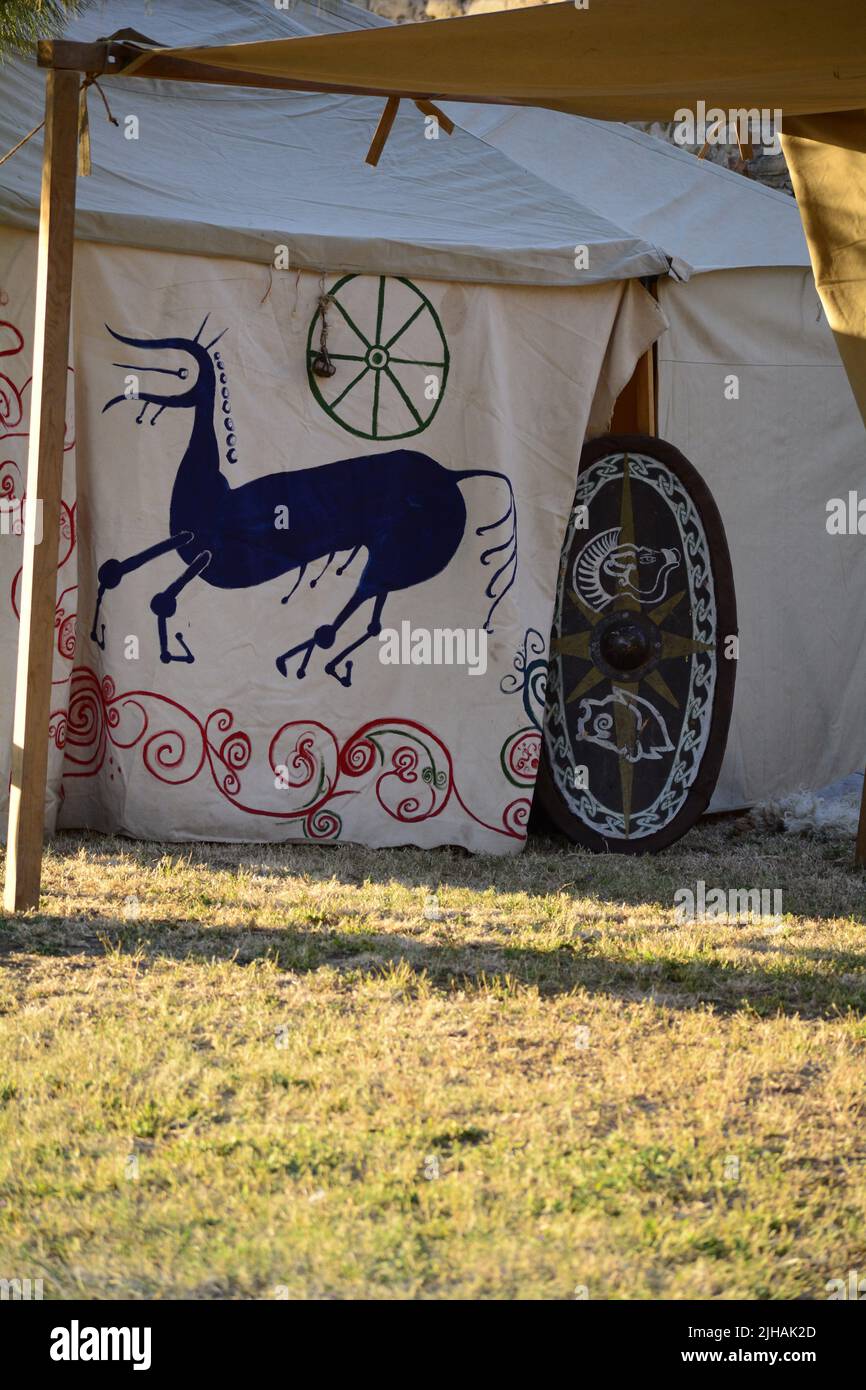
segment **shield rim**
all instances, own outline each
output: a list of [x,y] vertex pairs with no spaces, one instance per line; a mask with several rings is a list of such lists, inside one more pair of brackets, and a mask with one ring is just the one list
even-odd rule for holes
[[[613,452],[647,453],[669,468],[688,491],[701,518],[707,541],[717,609],[716,682],[708,739],[698,772],[680,810],[665,827],[633,841],[610,839],[589,828],[566,806],[548,764],[545,708],[536,791],[538,802],[555,826],[575,844],[597,853],[646,854],[666,848],[684,836],[705,812],[718,780],[726,748],[732,712],[738,660],[725,659],[721,646],[728,637],[738,635],[736,599],[731,558],[721,513],[707,485],[697,470],[674,445],[658,437],[635,434],[606,434],[584,444],[578,469],[578,477],[602,457]],[[548,665],[556,658],[554,652],[549,652]]]

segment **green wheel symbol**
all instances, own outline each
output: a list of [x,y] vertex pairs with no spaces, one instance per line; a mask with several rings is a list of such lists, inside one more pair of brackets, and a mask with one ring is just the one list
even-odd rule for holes
[[399,277],[349,275],[338,280],[328,292],[331,302],[327,309],[327,355],[336,370],[332,376],[318,376],[312,368],[321,351],[322,309],[318,307],[310,324],[307,347],[307,366],[310,388],[321,407],[347,431],[362,438],[385,440],[405,438],[419,433],[430,424],[441,402],[446,386],[450,357],[441,321],[430,301],[410,280]]

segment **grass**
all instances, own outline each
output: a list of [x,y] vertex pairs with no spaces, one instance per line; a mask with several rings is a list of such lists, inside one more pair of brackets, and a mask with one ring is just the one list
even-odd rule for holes
[[[850,870],[851,844],[754,833],[725,822],[705,825],[657,858],[595,857],[540,839],[515,859],[471,858],[458,851],[369,851],[354,847],[165,846],[71,833],[57,838],[46,857],[42,911],[0,927],[0,1277],[43,1278],[45,1298],[826,1298],[826,1282],[866,1268],[864,879]],[[672,895],[702,878],[709,886],[782,888],[782,924],[676,923]]]

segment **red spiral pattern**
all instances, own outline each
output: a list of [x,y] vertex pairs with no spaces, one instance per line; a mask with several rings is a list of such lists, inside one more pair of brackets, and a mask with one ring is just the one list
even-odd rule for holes
[[342,823],[338,815],[330,809],[320,808],[306,816],[304,823],[305,832],[309,838],[316,840],[328,840],[338,835],[342,827]]
[[[17,462],[11,459],[5,459],[0,464],[0,497],[11,500],[17,497],[16,489],[21,475],[21,471]],[[17,477],[4,470],[13,469]]]
[[340,756],[340,770],[351,776],[359,777],[365,775],[375,766],[378,754],[375,744],[363,733],[357,733],[344,747]]
[[97,774],[104,762],[107,736],[107,725],[104,695],[95,673],[84,668],[79,668],[74,673],[70,684],[69,700],[65,716],[64,741],[66,750],[64,776],[91,776]]
[[471,813],[457,792],[451,756],[444,742],[417,721],[390,719],[369,721],[346,741],[342,749],[332,731],[316,721],[292,721],[281,726],[269,742],[266,761],[269,795],[279,768],[286,792],[307,791],[306,802],[275,810],[272,805],[250,804],[242,795],[241,773],[253,764],[253,744],[247,732],[233,727],[234,714],[222,707],[202,720],[176,701],[155,691],[138,690],[119,695],[111,677],[100,678],[89,667],[74,668],[68,710],[52,714],[52,737],[56,747],[65,747],[65,777],[96,776],[104,765],[108,745],[124,750],[140,747],[143,765],[155,779],[170,786],[193,782],[207,762],[214,786],[230,803],[245,814],[300,822],[308,839],[329,840],[340,834],[342,822],[332,803],[356,790],[338,785],[342,779],[356,781],[379,768],[374,787],[377,801],[390,817],[409,825],[438,815],[453,796],[471,818],[493,832],[524,839],[530,801],[522,797],[505,808],[500,825],[492,825]]
[[505,809],[502,818],[503,827],[510,834],[525,838],[531,807],[531,801],[527,798],[514,799]]
[[541,750],[541,736],[535,729],[525,729],[519,731],[508,740],[503,751],[503,762],[507,772],[516,783],[528,786],[534,786],[538,770]]
[[64,748],[66,742],[67,720],[65,711],[59,711],[51,713],[49,724],[49,742],[59,749]]
[[[30,433],[24,422],[25,410],[24,397],[31,383],[30,376],[18,384],[8,373],[0,373],[0,440],[26,440]],[[71,663],[75,650],[76,614],[67,598],[76,592],[78,586],[72,585],[64,590],[57,602],[55,621],[57,651],[64,661]],[[24,471],[24,459],[7,458],[0,462],[0,499],[21,501],[23,507],[26,502],[26,493],[20,490]],[[75,502],[71,506],[61,500],[60,534],[61,543],[57,567],[59,572],[71,557],[76,545]],[[24,349],[24,336],[16,325],[7,320],[0,320],[0,343],[7,343],[0,350],[0,358],[17,357]],[[22,572],[20,568],[13,578],[10,594],[11,605],[16,617],[20,619],[19,592]],[[64,452],[69,452],[76,445],[67,421],[64,438]],[[51,684],[66,684],[70,678],[67,674]]]
[[[0,439],[5,438],[20,424],[23,417],[23,393],[29,383],[29,378],[20,387],[6,374],[0,372],[0,430]],[[13,336],[13,346],[0,349],[0,357],[14,356],[22,351],[24,343],[23,335],[15,325],[6,321],[0,320],[0,334],[7,329]]]
[[[178,785],[194,781],[207,763],[215,788],[243,814],[300,821],[308,838],[329,840],[341,832],[341,818],[329,803],[357,789],[340,786],[341,778],[356,782],[380,768],[375,784],[377,803],[394,819],[408,824],[437,816],[453,796],[471,820],[498,834],[524,839],[530,804],[527,798],[514,799],[503,811],[501,825],[492,825],[472,813],[457,792],[452,758],[445,744],[430,730],[410,719],[369,720],[341,746],[333,732],[315,721],[292,721],[281,726],[269,744],[267,762],[272,774],[283,768],[288,791],[308,791],[306,803],[278,810],[241,801],[241,775],[253,762],[253,744],[247,732],[232,728],[235,716],[226,709],[216,710],[203,721],[175,700],[156,692],[139,690],[117,695],[114,681],[82,665],[56,685],[70,683],[67,707],[51,713],[49,735],[54,747],[64,750],[64,777],[93,777],[103,768],[109,744],[124,751],[139,747],[144,768],[163,785]],[[31,378],[19,382],[0,372],[0,439],[26,439],[25,397]],[[507,741],[502,753],[502,766],[514,780],[530,785],[537,769],[537,751],[522,729]],[[57,651],[67,663],[74,659],[77,616],[71,602],[78,586],[69,585],[60,593],[55,612]],[[76,504],[61,503],[59,571],[76,549]],[[24,464],[11,457],[0,461],[0,498],[17,499]],[[0,344],[6,329],[12,344],[0,348],[0,358],[17,356],[24,349],[24,336],[15,325],[0,319]],[[21,570],[13,578],[10,599],[17,618]],[[75,447],[74,435],[66,428],[64,453]]]

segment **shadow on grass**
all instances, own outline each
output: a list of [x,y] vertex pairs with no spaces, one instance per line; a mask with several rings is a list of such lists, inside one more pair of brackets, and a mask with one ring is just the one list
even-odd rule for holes
[[[14,965],[18,955],[64,957],[136,953],[144,963],[165,959],[194,964],[233,960],[241,967],[269,958],[279,970],[303,972],[331,966],[343,973],[375,974],[402,963],[441,990],[534,986],[547,995],[586,991],[633,1002],[648,998],[673,1009],[749,1010],[764,1017],[778,1012],[814,1016],[866,1011],[866,951],[790,945],[755,926],[730,926],[722,936],[716,931],[699,947],[672,948],[670,922],[644,922],[617,935],[582,930],[553,922],[547,909],[558,894],[574,905],[591,900],[594,912],[621,921],[630,906],[670,913],[677,889],[696,885],[782,889],[783,912],[830,923],[838,917],[864,923],[864,878],[852,869],[847,841],[803,841],[790,836],[750,832],[730,821],[701,824],[670,850],[655,856],[593,855],[553,838],[531,837],[522,855],[474,857],[459,849],[369,849],[348,844],[162,844],[67,831],[50,843],[49,858],[64,870],[73,902],[77,892],[74,863],[83,852],[99,906],[84,918],[42,914],[8,921],[0,932],[0,966]],[[114,870],[128,867],[146,876],[167,873],[162,887],[171,893],[171,873],[183,867],[202,875],[203,887],[219,903],[219,882],[207,883],[207,875],[251,873],[266,884],[300,879],[302,884],[398,885],[418,893],[417,908],[396,912],[396,930],[380,931],[376,907],[324,904],[286,906],[284,924],[259,926],[250,918],[217,926],[183,918],[184,900],[179,897],[177,918],[127,920],[121,911]],[[494,891],[497,921],[489,927],[467,920],[459,908],[435,924],[422,920],[423,894],[432,890]],[[533,927],[519,926],[521,941],[509,944],[508,895],[519,895],[521,915],[538,910],[538,946],[525,943]],[[733,959],[717,954],[730,947],[739,954]],[[485,910],[484,900],[472,904],[475,915]],[[545,945],[551,925],[558,938]]]
[[729,944],[762,956],[762,962],[713,958],[713,944],[697,954],[677,954],[664,948],[665,927],[660,927],[657,948],[644,930],[638,942],[627,939],[611,951],[609,941],[576,938],[547,948],[505,945],[477,931],[453,943],[416,938],[406,932],[338,931],[324,923],[316,930],[249,926],[249,922],[215,927],[150,919],[133,922],[105,917],[93,923],[43,915],[32,920],[11,922],[0,936],[0,969],[26,964],[34,955],[68,959],[68,968],[82,968],[82,957],[135,956],[139,971],[167,961],[195,968],[222,961],[243,969],[267,960],[280,972],[301,974],[329,967],[342,974],[347,986],[405,967],[399,988],[411,996],[415,977],[425,976],[434,989],[444,993],[481,990],[506,993],[531,986],[547,997],[574,993],[606,996],[630,1003],[649,1001],[674,1011],[710,1008],[720,1013],[747,1012],[761,1018],[782,1014],[807,1018],[866,1015],[866,952],[829,951],[772,944],[753,927],[731,927]]
[[532,834],[521,853],[503,856],[471,854],[460,847],[421,849],[413,846],[372,849],[358,845],[298,842],[233,845],[213,842],[155,843],[85,832],[62,832],[50,845],[49,854],[60,863],[84,850],[91,867],[115,866],[120,859],[152,872],[165,857],[203,873],[254,873],[259,880],[271,878],[277,884],[299,877],[309,884],[336,883],[353,889],[365,885],[394,885],[420,892],[452,889],[545,897],[559,894],[617,908],[651,906],[663,911],[674,908],[676,891],[695,887],[700,879],[710,888],[782,890],[783,913],[830,921],[842,916],[866,926],[866,876],[853,868],[853,844],[844,839],[811,840],[785,834],[743,829],[744,822],[722,817],[705,819],[673,847],[656,855],[595,854],[572,845],[561,836]]

